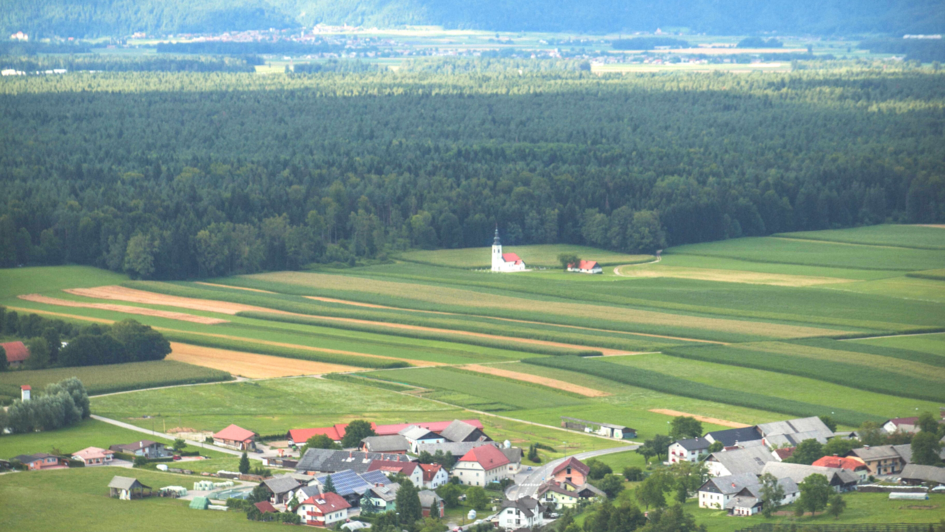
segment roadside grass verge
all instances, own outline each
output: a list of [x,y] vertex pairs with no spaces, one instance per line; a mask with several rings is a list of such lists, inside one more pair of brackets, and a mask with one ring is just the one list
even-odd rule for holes
[[524,363],[563,369],[580,373],[584,373],[638,387],[650,389],[669,394],[701,399],[709,398],[716,402],[802,417],[829,415],[842,424],[850,426],[859,426],[866,420],[883,421],[883,417],[855,411],[835,408],[737,390],[729,390],[657,372],[615,364],[599,358],[557,357],[544,357],[525,360]]
[[20,398],[20,385],[29,385],[38,393],[49,384],[73,377],[79,378],[90,395],[94,395],[147,388],[185,384],[226,381],[232,379],[230,373],[173,361],[163,360],[109,365],[57,368],[38,370],[20,370],[0,372],[0,398]]
[[767,351],[749,346],[717,347],[713,346],[667,349],[662,352],[670,356],[765,370],[774,372],[791,374],[883,394],[933,401],[945,401],[945,390],[940,381],[934,381],[912,375],[891,372],[867,366],[797,355],[790,355]]

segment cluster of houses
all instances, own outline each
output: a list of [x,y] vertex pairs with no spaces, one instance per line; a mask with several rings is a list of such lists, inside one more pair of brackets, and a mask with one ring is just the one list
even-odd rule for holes
[[69,467],[69,460],[80,462],[87,467],[110,465],[116,465],[121,462],[115,459],[116,452],[132,456],[142,456],[150,459],[171,457],[173,453],[163,444],[148,440],[142,440],[131,443],[111,445],[108,449],[89,447],[75,452],[67,456],[59,456],[46,453],[14,456],[9,462],[18,461],[29,471],[62,468]]
[[[814,439],[824,445],[832,438],[852,439],[857,436],[855,432],[833,432],[818,416],[705,433],[703,437],[675,441],[669,446],[667,463],[688,462],[704,462],[711,477],[698,491],[699,508],[726,509],[730,515],[741,516],[753,515],[761,510],[760,477],[769,473],[777,479],[784,493],[781,505],[793,503],[799,495],[798,485],[811,475],[818,474],[825,476],[832,487],[839,492],[854,490],[860,484],[868,482],[871,477],[898,477],[903,484],[945,483],[945,469],[911,464],[911,445],[864,446],[853,450],[846,456],[824,456],[809,465],[784,462],[802,441]],[[886,430],[896,431],[904,424],[903,420],[889,420]],[[715,453],[708,450],[717,442],[723,448]]]

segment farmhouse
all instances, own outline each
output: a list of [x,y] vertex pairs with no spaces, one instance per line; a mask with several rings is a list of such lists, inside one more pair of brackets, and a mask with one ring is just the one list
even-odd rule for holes
[[859,482],[864,484],[867,480],[869,475],[869,469],[863,460],[853,457],[825,456],[813,462],[813,466],[832,468],[840,468],[850,471],[859,477]]
[[508,458],[496,447],[490,445],[475,448],[459,459],[453,470],[453,476],[457,477],[461,484],[482,487],[494,481],[498,482],[508,476],[506,468],[509,463]]
[[[330,427],[301,429],[293,429],[288,431],[287,438],[298,446],[304,445],[311,437],[318,435],[324,435],[336,442],[340,442],[345,437],[347,424],[336,424]],[[406,429],[416,426],[438,434],[448,427],[454,421],[438,421],[436,422],[406,423],[399,424],[379,425],[371,423],[372,428],[377,436],[386,436],[397,435]],[[473,419],[462,422],[471,425],[481,430],[483,426],[479,420]]]
[[445,504],[442,498],[433,491],[429,490],[423,490],[418,493],[422,510],[422,515],[424,518],[432,516],[436,518],[443,518],[445,513]]
[[602,267],[595,261],[590,261],[581,259],[577,264],[568,264],[567,272],[573,272],[589,274],[602,274]]
[[262,482],[270,496],[270,500],[272,504],[282,504],[292,500],[295,496],[297,491],[303,485],[290,475],[281,475],[266,479],[265,478]]
[[514,272],[523,271],[527,268],[524,262],[516,253],[503,253],[498,228],[496,228],[492,250],[492,263],[491,270],[495,272]]
[[23,341],[13,341],[15,342],[0,343],[0,347],[4,349],[9,366],[12,369],[21,367],[25,361],[29,358],[29,352]]
[[858,476],[852,472],[845,469],[821,467],[798,464],[772,462],[765,465],[762,474],[769,473],[778,478],[791,478],[795,483],[800,484],[810,475],[819,474],[825,476],[834,490],[841,492],[854,490],[859,480]]
[[413,425],[404,429],[399,433],[408,443],[411,452],[417,453],[417,446],[421,444],[442,443],[446,442],[446,439],[440,435],[428,429]]
[[361,474],[356,473],[350,470],[345,470],[334,474],[321,476],[316,478],[316,483],[323,495],[329,476],[335,489],[334,492],[345,499],[352,506],[358,506],[362,497],[371,487],[385,486],[391,483],[383,473],[379,471],[366,472]]
[[72,456],[72,460],[82,461],[86,467],[87,466],[106,465],[111,463],[114,455],[114,451],[101,449],[96,447],[89,447],[76,452]]
[[60,459],[56,456],[44,453],[38,453],[31,455],[18,455],[11,460],[19,461],[29,469],[27,470],[38,470],[60,467]]
[[523,497],[516,500],[504,500],[499,515],[499,527],[506,530],[529,529],[540,527],[544,524],[542,513],[543,511],[540,503],[537,499],[530,497]]
[[141,483],[135,478],[115,476],[108,485],[111,497],[115,497],[121,500],[130,500],[145,497],[145,490],[147,490],[147,495],[151,495],[151,488]]
[[710,454],[705,461],[711,476],[723,476],[743,474],[753,474],[757,476],[761,474],[766,463],[776,461],[767,448],[760,446],[741,449],[724,450]]
[[239,450],[250,450],[255,449],[255,443],[256,433],[232,424],[231,425],[213,435],[214,444]]
[[375,471],[379,471],[387,475],[400,474],[405,476],[410,479],[413,484],[418,487],[422,485],[424,475],[422,467],[416,462],[399,462],[384,460],[373,460],[368,469],[369,472]]
[[[884,445],[880,446],[865,446],[851,451],[848,456],[855,457],[863,461],[869,469],[869,474],[878,476],[891,475],[899,473],[911,458],[911,447],[908,445]],[[904,454],[908,454],[908,458],[905,457]]]
[[346,520],[348,516],[348,509],[352,506],[343,498],[337,494],[329,492],[308,498],[299,505],[297,512],[303,523],[310,525],[327,527],[335,523],[341,522]]
[[576,485],[570,482],[564,482],[557,484],[553,481],[549,481],[541,486],[535,494],[544,507],[559,509],[574,507],[583,499],[602,499],[606,498],[606,494],[597,488],[590,484],[585,484],[581,486]]
[[358,473],[367,472],[373,460],[382,460],[402,462],[408,462],[412,461],[407,455],[395,453],[369,453],[354,451],[345,451],[325,449],[308,449],[296,466],[296,471],[300,473],[333,473],[350,469]]
[[109,450],[119,453],[131,454],[135,456],[143,456],[147,458],[162,458],[168,456],[165,445],[149,440],[141,440],[127,444],[117,444],[109,446]]
[[905,466],[900,474],[900,482],[904,484],[911,485],[927,484],[931,487],[938,485],[945,485],[945,468],[921,465],[910,464]]
[[904,433],[913,434],[919,431],[917,424],[918,420],[918,417],[907,417],[905,418],[897,418],[888,420],[882,427],[885,432],[892,434],[897,432]]
[[376,486],[372,487],[365,492],[360,501],[361,514],[376,514],[396,511],[396,495],[400,488],[400,483],[392,483],[385,486]]
[[475,426],[459,420],[455,420],[441,431],[440,435],[447,440],[453,442],[484,442],[493,440],[485,434],[480,427]]
[[495,446],[495,442],[447,442],[431,444],[418,443],[416,447],[416,454],[427,452],[434,456],[438,451],[446,454],[450,454],[455,457],[462,457],[474,448],[484,446]]
[[[743,516],[753,515],[761,510],[761,484],[756,476],[752,474],[744,474],[711,478],[698,490],[699,507],[711,509],[728,509],[730,515]],[[794,502],[799,495],[799,489],[796,482],[788,477],[777,479],[784,493],[784,498],[780,501],[781,506]]]
[[422,487],[429,489],[435,489],[447,483],[449,479],[449,476],[445,468],[438,464],[420,464],[420,468],[423,476]]
[[510,441],[506,441],[503,447],[499,448],[509,461],[508,468],[509,475],[511,476],[518,473],[521,468],[521,463],[524,453],[522,449],[518,447],[511,447]]
[[359,449],[365,452],[372,452],[393,453],[406,454],[410,447],[408,440],[404,436],[398,435],[393,435],[389,436],[372,436],[362,439]]
[[671,464],[684,461],[693,462],[699,462],[703,457],[707,455],[711,443],[704,438],[687,439],[679,440],[671,444],[668,449],[668,462]]
[[835,434],[818,416],[811,417],[761,424],[757,426],[757,430],[762,437],[765,445],[771,447],[787,445],[794,446],[807,439],[814,439],[823,444]]

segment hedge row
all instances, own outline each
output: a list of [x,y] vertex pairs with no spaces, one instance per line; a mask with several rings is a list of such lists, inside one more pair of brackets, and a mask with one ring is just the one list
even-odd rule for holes
[[307,317],[251,311],[238,313],[239,316],[263,320],[325,327],[426,340],[431,340],[465,344],[498,349],[531,353],[554,356],[600,356],[602,352],[591,350],[579,350],[542,345],[509,341],[455,333],[400,328],[371,324],[341,321],[315,316]]
[[750,368],[794,375],[873,392],[902,397],[945,402],[945,387],[942,383],[917,376],[891,372],[868,366],[815,358],[720,346],[665,349],[663,353],[670,356]]
[[790,400],[737,390],[729,390],[668,375],[653,371],[615,364],[594,358],[558,357],[556,358],[534,358],[523,360],[526,363],[582,373],[638,387],[657,391],[668,394],[802,417],[828,415],[843,425],[858,426],[865,421],[885,421],[877,416],[854,411]]
[[234,350],[264,355],[345,365],[376,369],[385,369],[411,367],[408,362],[352,355],[323,352],[287,347],[253,343],[244,339],[235,339],[215,337],[187,333],[179,331],[164,331],[164,335],[168,340],[207,347]]

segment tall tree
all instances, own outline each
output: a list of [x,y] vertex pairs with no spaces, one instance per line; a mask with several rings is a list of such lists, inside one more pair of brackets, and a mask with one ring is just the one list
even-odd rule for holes
[[250,469],[250,465],[248,457],[246,452],[244,451],[241,456],[239,462],[238,469],[241,474],[248,474]]
[[422,518],[422,506],[419,497],[419,492],[412,482],[407,480],[402,483],[396,495],[396,503],[397,512],[399,516],[400,524],[404,526],[411,526]]
[[703,433],[702,423],[691,416],[676,416],[671,422],[670,437],[675,440],[700,437]]
[[760,478],[761,487],[760,491],[762,508],[762,513],[766,518],[770,518],[774,510],[780,506],[785,495],[784,490],[774,475],[770,473],[765,473]]
[[940,454],[942,447],[938,434],[931,432],[921,431],[912,438],[911,447],[912,454],[911,463],[922,465],[939,465],[941,462]]
[[804,512],[809,512],[813,514],[826,508],[829,498],[834,492],[830,485],[826,476],[819,474],[812,474],[799,484],[800,496],[796,503],[795,513],[802,516]]
[[374,430],[370,422],[363,420],[354,420],[348,424],[341,442],[342,447],[347,448],[357,447],[364,438],[376,435]]

